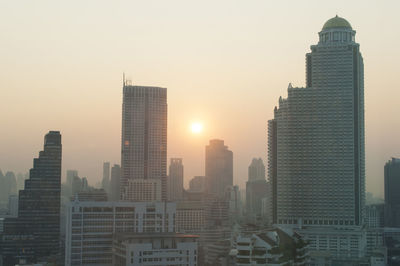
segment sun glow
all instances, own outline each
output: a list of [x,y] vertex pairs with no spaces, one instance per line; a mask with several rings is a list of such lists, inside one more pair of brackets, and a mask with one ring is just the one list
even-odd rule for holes
[[193,123],[192,122],[191,129],[192,133],[197,134],[201,133],[203,129],[203,125],[201,123],[197,122]]

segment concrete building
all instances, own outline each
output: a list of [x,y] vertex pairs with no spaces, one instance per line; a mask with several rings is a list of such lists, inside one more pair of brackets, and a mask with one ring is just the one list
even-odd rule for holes
[[261,233],[248,235],[241,235],[237,237],[234,245],[237,252],[234,252],[236,260],[235,261],[237,266],[258,265],[308,265],[308,245],[299,235],[292,231],[289,233],[278,228],[274,228]]
[[142,179],[136,178],[138,179],[129,179],[126,184],[122,189],[123,192],[121,200],[126,201],[136,201],[134,202],[141,201],[149,202],[156,201],[162,201],[162,180],[158,179]]
[[106,191],[103,189],[99,189],[91,188],[89,189],[83,190],[76,193],[75,195],[71,196],[71,201],[77,200],[78,201],[108,201],[108,197]]
[[204,176],[196,176],[192,178],[189,183],[189,191],[192,192],[206,192],[207,190],[207,186],[206,177]]
[[184,189],[183,185],[184,173],[184,167],[182,163],[182,159],[180,158],[172,158],[170,162],[169,170],[168,183],[168,199],[171,201],[179,201],[183,199],[183,193]]
[[172,233],[154,234],[123,234],[119,233],[114,237],[113,244],[113,266],[133,266],[150,265],[197,266],[198,250],[197,242],[198,236]]
[[175,223],[176,221],[176,232],[183,233],[188,233],[197,234],[201,232],[204,228],[206,223],[206,212],[205,207],[202,201],[180,201],[177,202]]
[[385,209],[385,226],[390,227],[400,227],[400,192],[399,194],[400,188],[400,159],[396,158],[391,158],[393,159],[389,161],[385,164],[384,171],[384,175]]
[[368,204],[370,205],[366,205],[365,210],[366,208],[366,223],[367,227],[372,228],[379,228],[384,227],[384,204]]
[[[132,188],[131,190],[124,189],[129,185],[129,180],[139,179],[144,180],[158,180],[161,184],[161,196],[162,200],[167,200],[167,114],[167,89],[165,88],[128,85],[124,79],[123,90],[122,127],[121,162],[121,199],[129,201],[136,200],[139,198],[129,191],[137,191],[141,189]],[[144,182],[131,182],[130,186],[142,186]]]
[[65,265],[112,265],[112,245],[113,237],[118,233],[128,234],[129,233],[151,233],[158,234],[175,232],[175,225],[176,203],[164,203],[160,202],[156,203],[136,202],[102,202],[74,201],[69,203],[67,210],[67,224],[65,256]]
[[209,181],[208,188],[208,192],[213,194],[223,199],[226,187],[233,185],[233,153],[224,144],[224,140],[213,139],[215,140],[210,140],[210,144],[206,146],[205,161],[205,176]]
[[364,84],[363,61],[360,51],[359,44],[355,42],[355,32],[348,21],[336,16],[325,23],[319,35],[319,44],[311,46],[311,52],[306,55],[306,88],[295,88],[289,85],[287,99],[279,98],[279,107],[275,109],[273,122],[271,122],[269,131],[274,138],[269,141],[275,143],[270,150],[271,163],[276,160],[276,169],[271,169],[273,186],[276,190],[275,194],[277,223],[291,225],[302,223],[309,225],[338,225],[361,226],[364,222],[365,188],[364,122]]

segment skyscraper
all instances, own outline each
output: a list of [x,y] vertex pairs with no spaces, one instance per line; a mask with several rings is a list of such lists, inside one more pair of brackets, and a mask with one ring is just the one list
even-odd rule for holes
[[104,162],[103,165],[103,173],[102,184],[102,188],[107,192],[109,192],[110,180],[110,163],[108,162]]
[[109,197],[111,201],[118,201],[120,198],[120,184],[121,170],[120,165],[116,164],[114,164],[114,165],[111,169],[111,173],[110,192],[110,197]]
[[224,144],[224,140],[212,139],[206,147],[205,164],[205,175],[209,182],[208,187],[209,192],[223,199],[226,188],[233,185],[233,153]]
[[265,180],[265,167],[263,162],[261,158],[253,158],[251,163],[249,167],[248,168],[248,181]]
[[130,201],[133,196],[137,200],[141,200],[135,196],[135,191],[144,189],[148,187],[153,189],[153,185],[159,184],[160,188],[155,190],[162,192],[160,198],[166,201],[167,197],[166,171],[167,167],[167,89],[158,87],[132,86],[124,82],[123,92],[122,123],[121,167],[121,199]]
[[168,199],[173,201],[182,200],[183,198],[183,189],[184,191],[183,185],[184,169],[181,158],[172,158],[170,164],[169,168],[168,185]]
[[385,225],[389,227],[400,227],[400,159],[396,158],[391,158],[393,159],[389,161],[385,164],[384,171],[384,180],[385,214]]
[[19,258],[27,259],[28,262],[34,262],[41,258],[53,255],[59,253],[60,219],[60,202],[61,180],[61,156],[62,152],[60,131],[51,131],[45,136],[44,143],[44,150],[39,152],[39,157],[34,159],[33,167],[30,171],[30,177],[25,182],[25,189],[19,192],[18,218],[5,222],[4,234],[5,246],[11,248],[6,250],[4,254],[6,263],[13,263]]
[[279,98],[279,107],[275,109],[273,120],[269,122],[269,171],[274,199],[275,223],[291,225],[302,224],[309,226],[355,225],[359,226],[363,224],[365,192],[364,135],[364,84],[363,61],[360,51],[359,44],[355,42],[355,32],[348,21],[337,16],[325,23],[319,35],[318,45],[312,45],[310,53],[306,54],[306,88],[294,88],[290,83],[288,89],[288,98]]
[[265,179],[265,167],[261,158],[253,158],[253,159],[248,169],[248,180],[246,183],[246,209],[247,217],[252,219],[257,218],[261,216],[262,208],[262,199],[268,196],[269,192],[269,187],[267,182]]

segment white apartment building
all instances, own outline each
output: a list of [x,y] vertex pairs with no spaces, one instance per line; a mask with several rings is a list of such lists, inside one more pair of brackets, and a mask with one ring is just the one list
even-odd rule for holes
[[156,266],[160,265],[187,266],[197,266],[198,249],[197,240],[198,236],[194,235],[177,234],[173,233],[153,234],[127,234],[119,233],[114,237],[113,246],[113,266]]
[[175,232],[175,223],[176,203],[152,202],[91,202],[87,201],[83,202],[75,200],[67,205],[65,265],[112,265],[112,240],[116,233],[156,233],[158,234]]

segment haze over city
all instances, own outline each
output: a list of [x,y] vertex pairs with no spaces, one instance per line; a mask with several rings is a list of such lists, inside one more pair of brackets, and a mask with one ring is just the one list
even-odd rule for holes
[[[357,42],[361,43],[365,69],[365,95],[366,177],[367,191],[383,196],[383,164],[393,156],[400,157],[400,123],[396,123],[400,94],[397,76],[399,72],[400,21],[397,17],[400,6],[399,1],[333,1],[240,1],[203,1],[197,3],[185,1],[147,1],[142,3],[129,1],[66,1],[62,3],[50,1],[20,2],[0,2],[0,40],[2,47],[0,51],[1,111],[0,166],[3,171],[27,172],[32,166],[32,159],[41,148],[43,135],[50,130],[61,130],[63,138],[63,176],[66,169],[76,169],[92,183],[101,182],[103,161],[121,163],[121,129],[122,73],[136,85],[160,86],[168,89],[168,157],[181,157],[185,168],[185,185],[193,176],[204,175],[204,150],[210,138],[221,138],[233,153],[234,163],[234,183],[242,187],[247,179],[247,169],[253,157],[261,157],[266,164],[267,150],[267,121],[273,117],[273,110],[280,96],[286,97],[288,84],[301,87],[305,86],[305,55],[318,40],[318,33],[326,20],[337,14],[348,19],[357,33]],[[203,124],[202,131],[195,134],[190,128],[194,122]]]

